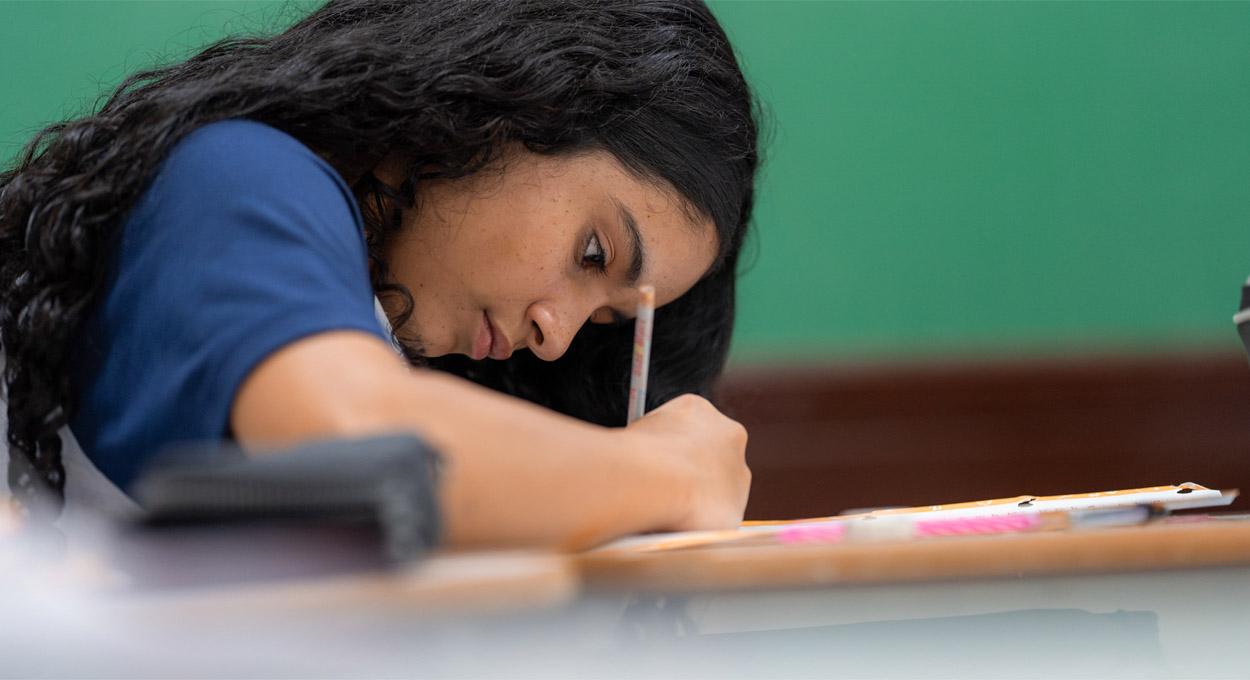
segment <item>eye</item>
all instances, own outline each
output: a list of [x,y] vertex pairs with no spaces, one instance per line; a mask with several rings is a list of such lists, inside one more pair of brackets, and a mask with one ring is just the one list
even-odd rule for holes
[[581,264],[583,268],[589,268],[594,267],[601,273],[606,274],[607,272],[605,252],[597,234],[591,234],[583,251]]

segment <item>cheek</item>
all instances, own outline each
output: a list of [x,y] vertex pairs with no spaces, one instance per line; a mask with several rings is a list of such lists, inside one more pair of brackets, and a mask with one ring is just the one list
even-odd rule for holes
[[457,259],[452,251],[443,244],[433,244],[415,239],[401,245],[392,258],[391,262],[395,278],[414,294],[428,294],[456,283]]
[[569,267],[572,237],[564,235],[558,225],[514,223],[502,226],[483,239],[480,247],[479,274],[522,289],[532,288],[536,285],[545,285],[565,274]]

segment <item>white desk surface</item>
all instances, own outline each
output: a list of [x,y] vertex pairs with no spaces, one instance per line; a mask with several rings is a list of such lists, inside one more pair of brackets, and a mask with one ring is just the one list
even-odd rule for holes
[[583,588],[568,556],[512,552],[437,556],[403,572],[318,579],[275,586],[212,589],[155,597],[100,597],[46,583],[35,589],[13,582],[0,587],[0,676],[7,677],[814,677],[1180,677],[1187,678],[1250,677],[1250,564],[967,578],[723,588],[634,596],[629,589]]

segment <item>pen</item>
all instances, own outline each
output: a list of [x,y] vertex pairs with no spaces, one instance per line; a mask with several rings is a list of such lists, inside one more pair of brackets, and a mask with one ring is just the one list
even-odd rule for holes
[[635,322],[632,367],[631,371],[627,423],[631,424],[645,413],[647,384],[655,301],[654,287],[650,285],[640,287],[640,297]]

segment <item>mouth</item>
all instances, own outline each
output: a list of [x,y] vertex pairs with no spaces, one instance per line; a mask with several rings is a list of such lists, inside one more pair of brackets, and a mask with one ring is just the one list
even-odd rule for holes
[[512,353],[512,347],[510,342],[504,335],[491,321],[488,315],[484,310],[482,317],[482,324],[470,355],[472,359],[479,360],[487,358],[502,360],[508,359]]

